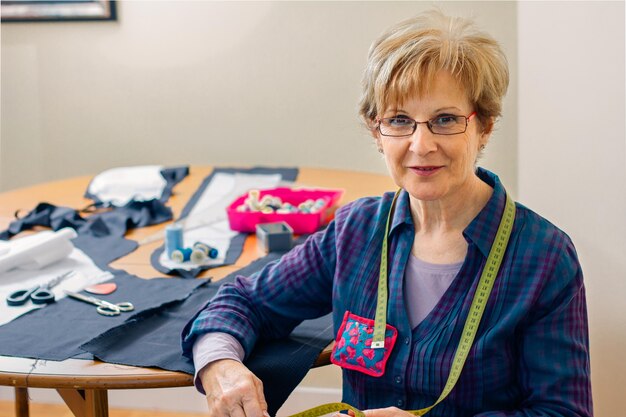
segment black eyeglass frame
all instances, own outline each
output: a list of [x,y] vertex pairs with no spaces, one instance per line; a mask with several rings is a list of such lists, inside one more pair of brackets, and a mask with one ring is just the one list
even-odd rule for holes
[[459,115],[449,115],[457,118],[461,117],[465,119],[465,127],[463,131],[452,133],[438,133],[433,131],[431,123],[434,120],[442,116],[438,116],[426,121],[418,121],[408,117],[404,119],[413,121],[413,126],[412,130],[410,134],[396,135],[388,135],[383,133],[381,129],[381,122],[384,120],[394,119],[398,117],[393,117],[377,119],[376,124],[376,128],[382,136],[389,137],[394,137],[399,138],[411,136],[414,134],[419,124],[426,124],[430,132],[435,135],[449,136],[464,133],[466,132],[469,121],[471,121],[473,117],[477,115],[477,111],[474,111],[467,116]]

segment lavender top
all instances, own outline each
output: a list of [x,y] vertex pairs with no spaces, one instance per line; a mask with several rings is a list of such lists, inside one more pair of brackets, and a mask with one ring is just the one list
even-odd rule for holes
[[436,264],[425,262],[411,255],[408,258],[404,276],[405,286],[404,295],[404,299],[409,319],[410,326],[414,328],[422,322],[438,303],[456,276],[462,265],[462,262],[451,264]]

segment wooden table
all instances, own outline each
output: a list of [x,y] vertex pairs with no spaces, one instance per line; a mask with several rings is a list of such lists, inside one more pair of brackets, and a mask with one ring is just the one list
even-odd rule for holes
[[[0,385],[16,387],[16,416],[28,417],[27,387],[56,389],[76,417],[108,417],[107,389],[167,388],[193,385],[192,376],[187,374],[156,369],[117,365],[95,361],[70,359],[59,362],[0,356]],[[80,209],[92,202],[82,197],[92,176],[85,176],[47,183],[0,193],[0,230],[4,230],[13,219],[16,210],[26,213],[35,207],[40,201]],[[387,175],[339,170],[300,168],[297,184],[303,186],[345,189],[340,205],[364,196],[381,194],[386,191],[392,190],[396,187]],[[156,241],[141,246],[130,254],[113,262],[112,267],[125,270],[142,278],[151,278],[162,275],[150,265],[150,255],[163,241]],[[212,167],[191,167],[189,176],[176,186],[167,204],[173,209],[174,218],[178,218],[185,204],[207,175],[212,171]],[[245,242],[243,253],[235,264],[205,271],[199,277],[210,277],[217,280],[247,265],[259,257],[255,236],[251,235]],[[163,230],[166,224],[131,230],[125,237],[139,241]],[[329,348],[317,359],[316,366],[328,363]]]

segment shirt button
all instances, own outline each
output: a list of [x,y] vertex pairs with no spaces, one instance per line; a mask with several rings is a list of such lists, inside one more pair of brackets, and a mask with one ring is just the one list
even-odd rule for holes
[[407,345],[409,345],[410,341],[410,339],[411,338],[407,337],[404,339],[404,343]]
[[398,399],[396,403],[399,408],[400,408],[404,406],[404,401],[402,399]]
[[394,379],[397,384],[400,384],[402,381],[402,377],[400,376],[396,376]]

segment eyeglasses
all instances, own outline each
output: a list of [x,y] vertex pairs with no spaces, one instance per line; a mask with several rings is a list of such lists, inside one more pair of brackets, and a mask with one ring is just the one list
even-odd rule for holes
[[460,116],[448,114],[440,115],[424,122],[417,121],[404,115],[400,115],[388,118],[377,119],[377,128],[381,135],[391,137],[400,137],[411,136],[416,130],[418,124],[422,123],[426,124],[430,132],[437,135],[452,135],[464,133],[470,120],[477,114],[474,112],[467,116]]

